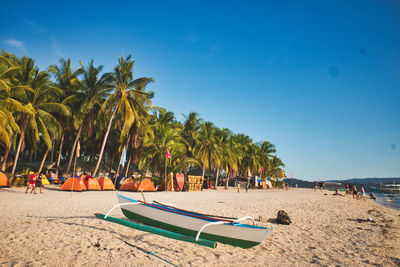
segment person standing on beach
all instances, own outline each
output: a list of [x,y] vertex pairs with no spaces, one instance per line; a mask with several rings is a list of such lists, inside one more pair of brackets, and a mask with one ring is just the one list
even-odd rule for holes
[[240,183],[238,181],[237,186],[237,193],[241,192],[240,191]]
[[26,193],[28,192],[29,188],[31,188],[31,192],[29,193],[35,192],[33,193],[37,194],[35,190],[35,187],[36,177],[32,172],[30,175],[30,181],[28,186],[25,192]]
[[366,201],[365,198],[366,196],[364,188],[361,184],[360,187],[360,197],[362,197],[364,201]]
[[356,198],[357,199],[358,194],[356,185],[352,185],[352,194],[353,198]]
[[320,180],[319,185],[320,190],[322,193],[323,184],[322,180],[321,182]]
[[350,192],[349,186],[347,183],[345,186],[345,191],[346,195],[351,193]]
[[35,184],[35,188],[38,187],[40,188],[40,194],[43,194],[43,189],[42,178],[42,174],[39,173],[37,176],[36,182]]
[[246,190],[246,194],[248,191],[248,184],[246,184],[245,188]]
[[318,182],[314,181],[314,192],[316,192],[317,188],[317,183]]

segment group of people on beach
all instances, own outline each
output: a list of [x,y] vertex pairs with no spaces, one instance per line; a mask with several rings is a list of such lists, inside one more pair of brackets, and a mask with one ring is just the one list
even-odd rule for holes
[[[356,185],[347,184],[346,183],[345,188],[346,195],[350,195],[350,193],[353,197],[353,199],[360,199],[362,198],[365,202],[366,197],[366,193],[364,188],[363,185],[360,185],[360,190],[358,191]],[[376,198],[372,190],[369,196],[370,198],[375,200]]]
[[359,199],[363,198],[365,202],[365,200],[366,194],[363,185],[360,185],[360,191],[357,190],[357,186],[355,185],[346,184],[345,187],[346,196],[347,195],[352,195],[354,199]]
[[43,174],[37,173],[39,174],[35,174],[32,172],[29,173],[29,178],[30,180],[27,188],[25,192],[26,193],[28,193],[29,189],[31,189],[31,191],[30,193],[34,192],[34,194],[37,194],[36,190],[37,186],[40,190],[40,194],[44,194],[43,192],[42,175]]
[[[321,181],[319,181],[318,185],[321,192],[322,192],[323,187],[324,183]],[[314,181],[314,190],[316,193],[317,189],[317,183],[318,182]]]
[[[366,197],[366,193],[364,188],[363,185],[359,185],[359,192],[356,185],[349,184],[345,184],[345,194],[348,195],[352,195],[353,199],[359,199],[363,198],[365,202]],[[334,194],[332,195],[339,196],[345,196],[341,194],[340,194],[338,189],[336,189]],[[319,188],[321,191],[322,193],[323,183],[321,180],[318,184]],[[369,196],[370,198],[375,200],[376,198],[372,190]],[[318,182],[314,181],[314,191],[317,191],[317,183]]]

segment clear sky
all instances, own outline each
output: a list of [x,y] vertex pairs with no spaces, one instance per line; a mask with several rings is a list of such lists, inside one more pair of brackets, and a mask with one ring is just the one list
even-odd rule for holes
[[91,58],[107,72],[117,63],[117,56],[132,54],[135,61],[135,75],[152,77],[157,81],[148,88],[156,93],[154,103],[174,112],[177,118],[192,111],[198,112],[202,118],[238,133],[248,134],[254,141],[268,140],[277,146],[278,155],[285,163],[288,176],[292,170],[295,178],[309,180],[360,177],[400,177],[400,2],[396,0],[369,1],[365,0],[355,1],[186,1],[50,1],[3,1],[0,12],[0,48],[13,53],[33,57],[42,69],[56,63],[60,57],[70,57],[76,67],[80,59],[86,64]]

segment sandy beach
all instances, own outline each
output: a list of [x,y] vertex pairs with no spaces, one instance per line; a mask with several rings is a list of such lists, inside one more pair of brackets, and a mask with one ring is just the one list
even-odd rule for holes
[[[248,216],[268,218],[269,222],[256,222],[260,226],[274,227],[273,232],[260,245],[250,249],[243,249],[222,244],[213,249],[131,229],[123,226],[96,219],[94,213],[104,213],[118,202],[114,193],[110,191],[73,193],[58,191],[58,186],[47,186],[43,194],[24,194],[25,188],[0,188],[0,195],[0,266],[172,266],[339,266],[400,266],[400,212],[379,205],[370,200],[355,200],[350,196],[343,197],[333,196],[331,191],[315,192],[309,189],[275,190],[251,190],[247,193],[230,190],[206,190],[202,192],[168,192],[144,193],[147,201],[155,200],[175,204],[179,207],[200,212],[230,216]],[[293,223],[289,225],[280,225],[275,223],[277,212],[283,208],[290,216]],[[128,197],[142,199],[141,193],[123,192]],[[114,210],[112,216],[124,218],[120,210]],[[367,219],[370,216],[375,222],[360,222],[356,219]],[[145,252],[139,248],[155,253],[165,261]]]

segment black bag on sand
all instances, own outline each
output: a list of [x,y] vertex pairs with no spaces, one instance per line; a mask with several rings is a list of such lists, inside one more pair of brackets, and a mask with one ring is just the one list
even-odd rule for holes
[[285,211],[281,210],[278,211],[277,219],[277,223],[281,224],[285,224],[287,225],[291,223],[291,220],[289,216]]

